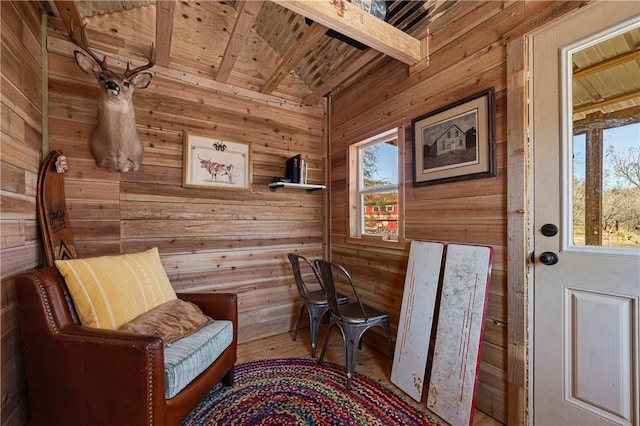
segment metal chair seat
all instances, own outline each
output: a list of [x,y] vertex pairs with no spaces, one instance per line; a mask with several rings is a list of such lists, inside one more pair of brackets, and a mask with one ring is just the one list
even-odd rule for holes
[[306,298],[308,303],[310,303],[320,305],[324,305],[328,310],[328,304],[327,299],[323,290],[319,290],[315,291],[311,291],[306,294]]
[[[370,322],[383,321],[387,316],[387,314],[372,307],[367,305],[360,306],[357,302],[339,306],[339,309],[342,322],[353,324],[360,324]],[[366,312],[366,317],[363,315],[362,308],[364,308]]]

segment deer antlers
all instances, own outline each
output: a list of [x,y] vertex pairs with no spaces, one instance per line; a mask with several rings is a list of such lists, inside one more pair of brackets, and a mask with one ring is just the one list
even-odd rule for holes
[[145,65],[140,66],[133,69],[129,69],[130,66],[130,62],[127,62],[127,68],[124,74],[124,76],[128,78],[142,71],[150,68],[154,66],[156,58],[156,53],[155,48],[153,43],[150,44],[149,54],[143,51],[142,54],[147,59],[148,63]]
[[[77,30],[73,28],[73,19],[69,19],[69,32],[67,35],[70,41],[74,43],[90,56],[100,67],[102,71],[106,71],[108,68],[106,62],[107,57],[105,54],[102,60],[85,44],[76,38],[75,34]],[[142,50],[143,55],[147,60],[147,64],[131,69],[130,68],[130,61],[127,62],[127,68],[123,74],[127,79],[142,71],[150,68],[155,65],[156,55],[154,44],[152,42],[148,54]],[[86,23],[80,27],[81,38],[86,40],[85,33]]]
[[[69,32],[67,35],[70,41],[74,43],[89,55],[100,67],[103,72],[107,69],[106,60],[106,54],[101,61],[90,48],[75,37],[76,30],[74,30],[73,25],[73,17],[69,21]],[[86,39],[85,34],[85,30],[86,24],[80,28],[81,34],[81,39]]]

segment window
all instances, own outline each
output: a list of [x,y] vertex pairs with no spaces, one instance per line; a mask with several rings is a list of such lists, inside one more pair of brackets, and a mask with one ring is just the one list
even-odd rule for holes
[[384,240],[392,240],[397,241],[399,237],[399,224],[398,207],[399,199],[398,194],[399,170],[398,129],[394,129],[350,146],[350,194],[351,200],[350,223],[351,237],[376,236]]

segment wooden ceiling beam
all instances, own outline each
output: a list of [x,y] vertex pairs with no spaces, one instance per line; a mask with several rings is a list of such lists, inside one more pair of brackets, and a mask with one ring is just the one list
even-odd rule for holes
[[[602,125],[605,129],[610,128],[615,128],[633,124],[640,123],[640,104],[632,107],[603,114],[602,119]],[[576,135],[587,132],[590,128],[594,126],[594,122],[588,118],[585,118],[578,120],[573,121],[573,135]]]
[[[74,1],[56,0],[54,3],[59,15],[63,22],[65,31],[68,31],[71,27],[70,21],[73,20],[73,28],[76,29],[80,28],[82,25],[82,19]],[[85,32],[81,32],[81,41],[88,45]]]
[[216,76],[216,80],[220,82],[226,82],[228,79],[238,57],[240,51],[243,47],[264,1],[253,1],[244,1],[240,2],[238,10],[238,15],[232,31]]
[[352,4],[346,0],[323,1],[313,0],[270,0],[281,6],[315,21],[342,34],[409,65],[414,65],[426,57],[421,41],[401,31]]
[[266,81],[260,91],[267,94],[271,93],[293,68],[307,55],[315,48],[327,31],[326,27],[316,22],[314,22],[303,34],[293,47],[289,50],[275,70]]
[[615,104],[621,102],[628,101],[633,99],[640,98],[640,90],[635,89],[629,92],[620,94],[604,99],[598,101],[581,104],[573,107],[573,114],[576,114],[598,109]]
[[608,59],[597,63],[593,65],[578,70],[573,73],[573,78],[574,80],[586,77],[621,64],[632,61],[637,60],[640,56],[640,49],[637,49]]
[[164,67],[168,67],[172,40],[175,9],[175,0],[165,1],[157,2],[156,15],[156,64]]

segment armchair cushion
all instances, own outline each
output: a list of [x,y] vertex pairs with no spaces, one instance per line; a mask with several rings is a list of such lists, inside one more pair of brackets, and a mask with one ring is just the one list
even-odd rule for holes
[[165,399],[172,398],[208,367],[233,341],[234,335],[232,322],[228,320],[215,320],[214,322],[204,326],[191,335],[178,340],[164,348],[165,390]]
[[203,314],[200,308],[196,304],[178,299],[173,299],[149,311],[142,314],[131,321],[122,326],[118,329],[140,334],[151,335],[162,337],[165,346],[178,339],[192,334],[208,323],[213,322],[213,319]]
[[85,259],[55,260],[56,266],[65,279],[82,325],[90,327],[106,329],[116,329],[144,313],[166,302],[177,298],[159,258],[158,249],[154,248],[144,252],[114,256],[104,256]]

